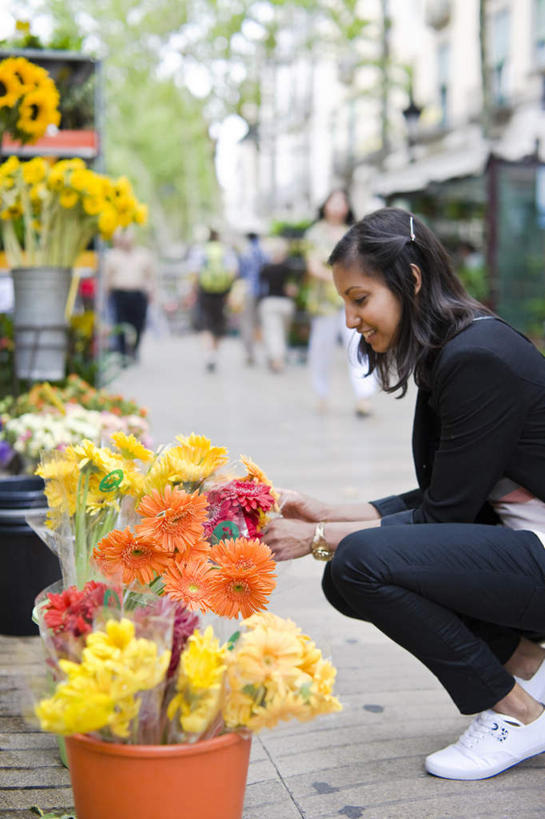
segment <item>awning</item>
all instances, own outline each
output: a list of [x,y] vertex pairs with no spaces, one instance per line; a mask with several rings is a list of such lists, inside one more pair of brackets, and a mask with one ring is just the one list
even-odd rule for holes
[[391,170],[377,174],[373,183],[373,193],[383,197],[398,193],[405,193],[424,190],[431,182],[442,182],[449,179],[481,175],[484,171],[489,154],[489,150],[486,145],[478,145],[465,150],[445,150],[440,153],[422,158],[401,167],[397,170]]

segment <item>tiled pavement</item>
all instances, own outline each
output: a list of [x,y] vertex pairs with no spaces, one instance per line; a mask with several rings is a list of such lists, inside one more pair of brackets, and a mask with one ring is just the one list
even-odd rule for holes
[[[531,817],[545,816],[545,754],[493,779],[471,783],[444,781],[425,775],[422,757],[452,740],[467,723],[432,676],[419,663],[369,625],[345,619],[325,603],[319,586],[320,566],[310,558],[280,566],[278,585],[270,609],[297,621],[332,658],[338,669],[337,692],[344,706],[343,712],[306,724],[290,723],[254,738],[243,819],[322,819],[370,817],[374,819],[439,819]],[[391,396],[376,396],[374,416],[363,420],[354,417],[348,382],[339,349],[332,407],[324,416],[315,412],[305,367],[294,364],[281,376],[269,374],[263,367],[243,368],[241,351],[235,339],[225,343],[222,366],[215,375],[205,374],[196,338],[146,339],[141,364],[124,372],[116,383],[116,389],[149,405],[156,443],[170,441],[175,434],[198,431],[229,447],[231,454],[249,453],[278,485],[299,488],[310,493],[339,500],[364,499],[410,488],[413,484],[409,450],[412,395],[398,402]],[[59,809],[72,805],[68,774],[59,764],[54,740],[28,726],[21,717],[22,673],[36,669],[40,649],[35,638],[0,638],[0,818],[28,819],[30,805]]]

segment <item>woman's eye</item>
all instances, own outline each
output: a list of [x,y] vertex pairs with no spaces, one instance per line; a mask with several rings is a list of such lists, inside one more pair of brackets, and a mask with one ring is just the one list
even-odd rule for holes
[[361,296],[363,297],[356,298],[354,299],[354,303],[358,305],[359,305],[363,304],[367,297],[365,296]]

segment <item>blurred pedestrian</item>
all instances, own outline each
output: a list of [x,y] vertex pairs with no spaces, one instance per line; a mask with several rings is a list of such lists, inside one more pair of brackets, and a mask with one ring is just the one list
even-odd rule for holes
[[262,267],[259,278],[259,283],[262,296],[258,308],[258,312],[263,334],[263,340],[269,368],[274,372],[278,373],[283,371],[286,363],[287,343],[288,332],[295,312],[295,304],[294,299],[297,293],[297,285],[292,281],[293,272],[288,263],[288,243],[279,237],[271,240],[267,245],[271,261]]
[[354,215],[346,192],[340,188],[331,192],[319,210],[317,220],[308,230],[305,235],[308,282],[307,309],[311,317],[308,357],[312,386],[318,398],[318,410],[325,411],[330,389],[330,378],[334,349],[340,335],[348,352],[349,375],[356,398],[355,412],[359,416],[367,416],[371,410],[370,398],[376,390],[376,380],[374,376],[363,376],[367,370],[367,360],[357,362],[357,342],[352,331],[348,330],[345,325],[341,299],[334,286],[331,269],[326,262],[333,248],[354,221]]
[[245,284],[244,301],[240,319],[240,328],[241,336],[246,355],[246,363],[252,366],[255,362],[255,345],[257,326],[257,305],[259,294],[259,276],[262,266],[269,260],[261,245],[260,238],[257,232],[251,231],[246,234],[246,244],[239,258],[239,276]]
[[[113,248],[107,252],[105,260],[105,283],[114,320],[118,326],[116,340],[118,350],[126,367],[130,360],[137,361],[142,334],[144,330],[149,302],[155,298],[157,286],[157,276],[155,260],[150,250],[135,243],[134,230],[130,227],[114,233]],[[134,333],[127,333],[127,325],[133,328]]]
[[188,265],[190,272],[195,274],[196,281],[198,321],[199,328],[202,332],[206,356],[206,371],[211,372],[216,371],[219,344],[227,329],[226,310],[226,300],[237,274],[237,258],[234,250],[222,242],[217,231],[211,228],[208,240],[203,247],[196,247],[190,254]]

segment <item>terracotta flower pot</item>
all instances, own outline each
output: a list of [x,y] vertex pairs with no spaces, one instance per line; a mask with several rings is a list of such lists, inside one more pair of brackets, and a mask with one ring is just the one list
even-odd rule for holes
[[241,819],[251,743],[251,739],[233,733],[191,744],[154,746],[111,744],[80,735],[65,738],[76,812],[79,819],[150,819],[155,816],[164,819]]

